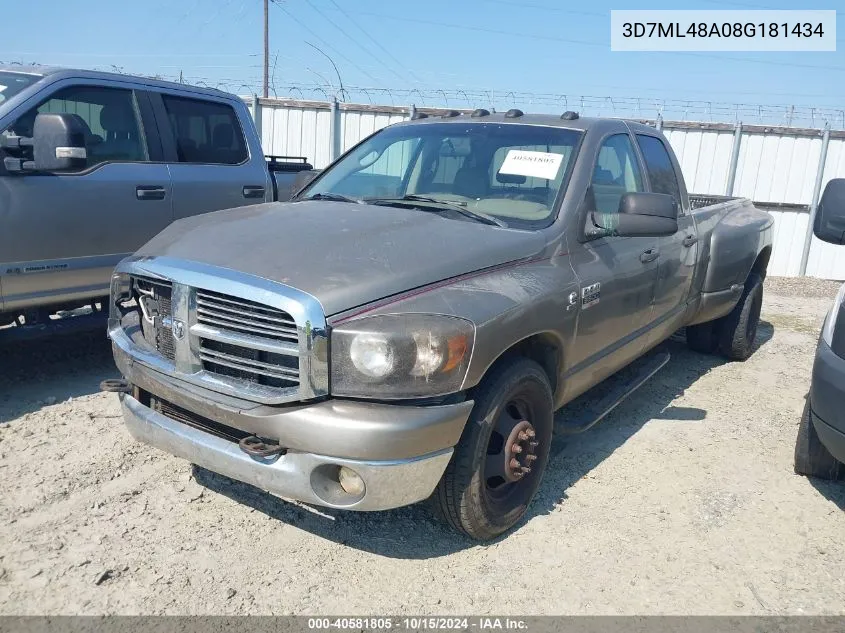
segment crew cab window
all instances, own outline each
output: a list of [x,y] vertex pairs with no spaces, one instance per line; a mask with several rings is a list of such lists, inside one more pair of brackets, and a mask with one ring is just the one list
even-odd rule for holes
[[10,127],[7,133],[28,137],[32,136],[36,115],[43,113],[66,113],[78,115],[86,125],[87,168],[106,162],[136,162],[148,160],[147,149],[133,92],[128,90],[90,86],[74,86],[59,90],[48,99],[18,118]]
[[622,196],[626,193],[643,191],[642,175],[630,137],[626,134],[617,134],[607,138],[601,146],[593,172],[591,187],[591,194],[593,198],[593,210],[601,214],[613,215],[617,213]]
[[184,163],[196,163],[233,165],[245,162],[248,157],[244,136],[236,114],[233,108],[225,104],[161,94],[164,104],[176,141],[178,161]]
[[637,139],[642,152],[650,182],[652,192],[671,195],[675,200],[679,210],[681,207],[681,199],[678,181],[670,156],[662,141],[658,138],[646,135],[637,135]]

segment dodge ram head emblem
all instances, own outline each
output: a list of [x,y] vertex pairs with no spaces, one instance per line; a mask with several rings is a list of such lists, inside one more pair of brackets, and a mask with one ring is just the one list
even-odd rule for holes
[[183,340],[185,333],[185,325],[182,321],[174,319],[172,323],[172,331],[173,335],[176,340]]

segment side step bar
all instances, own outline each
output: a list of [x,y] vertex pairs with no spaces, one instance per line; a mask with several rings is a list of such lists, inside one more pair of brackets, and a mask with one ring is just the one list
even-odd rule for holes
[[[635,361],[564,407],[564,415],[567,410],[573,411],[573,416],[565,418],[562,423],[557,424],[555,430],[560,433],[568,434],[579,433],[587,430],[599,422],[610,413],[629,396],[642,386],[670,361],[671,356],[668,351],[662,350],[652,353]],[[598,394],[606,391],[603,396]]]

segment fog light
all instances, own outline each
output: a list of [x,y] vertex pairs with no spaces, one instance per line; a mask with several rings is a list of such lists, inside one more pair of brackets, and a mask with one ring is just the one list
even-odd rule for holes
[[338,477],[340,485],[345,492],[354,496],[362,496],[365,490],[365,485],[363,479],[353,470],[344,466],[340,466],[338,474]]

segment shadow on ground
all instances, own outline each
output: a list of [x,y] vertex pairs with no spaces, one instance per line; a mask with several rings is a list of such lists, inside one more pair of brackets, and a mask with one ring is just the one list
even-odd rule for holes
[[[672,356],[668,364],[649,382],[616,409],[594,428],[577,435],[555,435],[550,460],[540,489],[528,511],[522,525],[538,516],[552,512],[567,496],[567,490],[590,472],[648,422],[659,419],[677,420],[679,424],[707,424],[707,412],[701,409],[671,406],[671,402],[703,375],[726,362],[721,357],[692,353],[678,335],[664,345]],[[283,523],[289,524],[331,541],[392,558],[419,559],[441,557],[466,548],[484,546],[455,533],[433,518],[425,503],[385,512],[367,513],[344,512],[289,503],[249,485],[235,481],[195,466],[194,475],[198,483]],[[557,423],[574,414],[573,407],[589,406],[592,399],[600,399],[606,392],[606,386],[600,385],[592,391],[559,411],[556,416]],[[770,324],[761,321],[757,346],[765,345],[772,337],[774,330]],[[499,538],[518,538],[519,526],[513,533]]]
[[110,344],[102,329],[94,331],[49,337],[27,342],[3,344],[0,348],[0,425],[24,414],[36,411],[48,404],[99,392],[99,384],[103,379],[117,377],[118,373],[112,358]]

